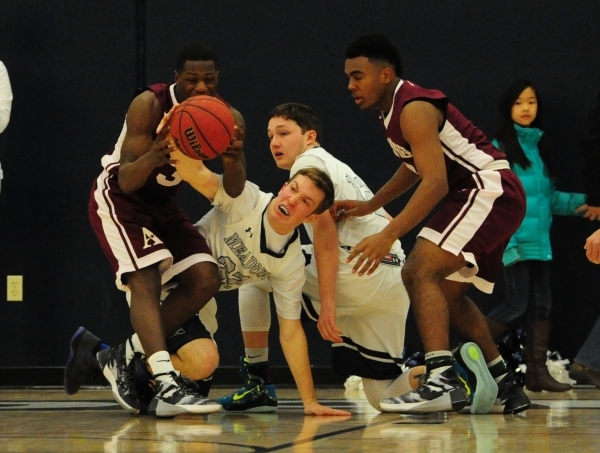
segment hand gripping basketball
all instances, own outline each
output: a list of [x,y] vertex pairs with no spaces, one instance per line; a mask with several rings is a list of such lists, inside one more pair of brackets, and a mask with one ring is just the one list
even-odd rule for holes
[[201,95],[188,98],[173,110],[170,126],[170,132],[178,148],[188,157],[199,160],[210,160],[220,155],[226,151],[234,138],[234,118],[228,106],[216,97]]

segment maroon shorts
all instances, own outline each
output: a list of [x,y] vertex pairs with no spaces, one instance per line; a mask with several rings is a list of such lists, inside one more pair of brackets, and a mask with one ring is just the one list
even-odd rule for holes
[[457,281],[472,282],[477,288],[487,293],[491,293],[496,278],[502,266],[502,257],[509,240],[522,222],[525,212],[525,195],[518,177],[510,170],[483,170],[474,174],[472,182],[449,194],[437,212],[420,232],[418,236],[428,239],[447,251],[457,256],[461,253],[467,262],[467,266],[446,278]]
[[110,264],[116,275],[116,283],[119,288],[125,290],[122,275],[159,263],[163,284],[182,271],[199,262],[206,261],[215,262],[210,250],[205,240],[198,232],[189,219],[170,198],[159,198],[140,195],[140,191],[126,195],[120,188],[116,176],[104,171],[96,180],[92,188],[88,208],[91,225]]

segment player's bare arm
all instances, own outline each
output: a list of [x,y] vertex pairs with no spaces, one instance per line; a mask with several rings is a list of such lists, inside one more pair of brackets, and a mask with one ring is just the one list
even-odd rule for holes
[[304,412],[308,415],[350,415],[350,412],[335,409],[319,404],[316,396],[308,354],[308,348],[305,334],[300,320],[289,320],[278,316],[280,331],[280,341],[286,360],[294,378],[304,406]]
[[337,326],[335,322],[336,310],[335,295],[337,276],[339,265],[339,244],[337,228],[334,220],[328,212],[325,212],[320,215],[312,222],[313,230],[313,235],[314,255],[316,260],[318,277],[319,291],[321,306],[317,327],[323,339],[334,342],[342,342],[341,331]]
[[398,169],[392,177],[375,195],[372,199],[364,201],[354,200],[342,200],[336,201],[331,209],[332,215],[338,220],[353,216],[361,216],[369,214],[384,206],[411,188],[421,177],[410,170],[402,163]]
[[235,136],[230,146],[221,156],[222,164],[224,169],[223,176],[223,183],[225,191],[230,197],[235,198],[239,196],[244,190],[246,179],[246,164],[244,152],[244,143],[246,128],[244,119],[240,112],[233,108],[230,108],[234,118],[235,128]]
[[[223,183],[226,193],[234,198],[242,193],[246,180],[246,164],[243,149],[243,145],[245,134],[245,123],[240,113],[236,110],[231,108],[235,123],[235,136],[229,148],[221,155],[223,166]],[[171,160],[181,178],[188,183],[196,190],[212,201],[219,187],[219,182],[216,174],[206,167],[203,161],[190,158],[174,147],[171,153]],[[157,132],[168,126],[173,109],[162,119]]]
[[158,100],[151,91],[145,91],[136,97],[132,102],[128,111],[126,119],[127,131],[122,145],[119,172],[119,184],[124,193],[130,193],[142,187],[154,169],[170,162],[169,154],[170,150],[170,140],[166,139],[168,135],[168,127],[163,128],[160,134],[154,139],[155,130],[163,116]]
[[415,165],[420,177],[421,181],[414,193],[400,214],[394,218],[388,227],[398,239],[402,237],[424,219],[442,199],[448,192],[448,183],[443,150],[440,142],[438,130],[443,119],[442,112],[430,103],[423,101],[413,101],[404,108],[400,117],[400,123],[403,135],[410,145]]
[[422,101],[415,101],[405,106],[400,117],[400,125],[405,139],[410,145],[415,165],[421,180],[419,185],[403,210],[381,232],[363,239],[350,254],[348,261],[358,257],[353,269],[359,276],[365,273],[372,274],[379,265],[380,261],[389,251],[394,241],[402,237],[411,230],[428,215],[448,192],[448,185],[444,157],[439,138],[438,128],[443,120],[443,114],[430,103]]
[[193,187],[193,188],[212,201],[216,195],[219,188],[218,176],[211,170],[207,168],[202,160],[194,159],[187,156],[178,150],[174,150],[171,154],[172,159],[177,162],[174,165],[181,178]]

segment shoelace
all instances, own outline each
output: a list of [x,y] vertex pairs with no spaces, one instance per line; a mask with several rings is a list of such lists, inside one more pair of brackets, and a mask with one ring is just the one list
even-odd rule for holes
[[179,385],[180,388],[185,395],[193,395],[198,397],[203,398],[198,392],[199,388],[197,384],[192,380],[184,376],[181,375],[174,377],[175,382]]
[[137,390],[135,385],[134,372],[134,368],[124,364],[121,368],[119,375],[120,380],[122,381],[124,385],[129,391],[133,396],[137,398]]

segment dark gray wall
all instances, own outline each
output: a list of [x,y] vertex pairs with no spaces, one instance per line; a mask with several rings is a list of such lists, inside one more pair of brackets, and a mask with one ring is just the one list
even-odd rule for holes
[[[272,164],[265,132],[268,111],[280,102],[297,101],[313,106],[325,125],[324,146],[356,169],[373,189],[381,187],[398,165],[381,135],[374,112],[362,112],[351,103],[343,70],[345,46],[359,34],[375,31],[387,34],[397,43],[403,57],[406,78],[424,86],[443,90],[455,105],[489,135],[493,135],[497,97],[512,78],[528,77],[537,84],[546,102],[546,132],[553,142],[560,190],[581,191],[580,173],[582,163],[576,148],[585,117],[600,89],[600,3],[592,1],[551,2],[507,0],[493,4],[479,0],[439,1],[284,1],[240,2],[234,1],[146,0],[146,82],[171,82],[174,55],[182,44],[199,39],[212,46],[221,58],[220,94],[244,114],[248,127],[247,146],[249,178],[266,190],[277,190],[287,175]],[[0,57],[9,70],[15,98],[11,123],[0,139],[0,158],[4,172],[0,210],[0,294],[5,294],[6,275],[23,275],[25,300],[21,303],[0,301],[0,367],[64,365],[69,337],[82,324],[112,343],[122,340],[131,330],[125,298],[115,289],[112,275],[87,221],[87,200],[93,178],[100,170],[100,157],[114,145],[136,82],[135,1],[46,1],[22,0],[3,4],[0,20]],[[571,217],[556,218],[552,235],[554,243],[553,288],[555,296],[553,346],[572,358],[598,314],[598,268],[586,262],[582,249],[585,238],[599,225]],[[220,295],[219,337],[223,365],[235,365],[242,350],[234,293]],[[188,189],[178,198],[193,220],[205,213],[209,204]],[[328,348],[308,325],[314,365],[328,364]],[[503,297],[502,281],[493,296],[473,295],[486,312]],[[408,326],[407,343],[413,349],[420,346],[412,321]],[[414,243],[414,232],[402,240],[408,251]],[[402,198],[389,207],[395,214],[407,199]],[[282,363],[276,342],[271,343],[277,362]]]

